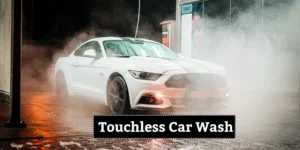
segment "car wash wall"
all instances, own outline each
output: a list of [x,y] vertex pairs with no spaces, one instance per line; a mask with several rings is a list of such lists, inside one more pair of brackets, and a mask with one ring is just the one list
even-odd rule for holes
[[0,100],[6,99],[7,96],[10,91],[10,78],[11,60],[10,62],[11,54],[11,13],[12,9],[11,4],[11,0],[1,0],[0,3]]
[[211,61],[225,67],[229,72],[231,82],[235,89],[239,90],[274,91],[284,92],[282,91],[299,92],[300,54],[299,44],[300,34],[299,26],[300,18],[296,15],[300,13],[299,0],[177,0],[176,9],[176,27],[177,51],[181,53],[186,57],[195,59]]

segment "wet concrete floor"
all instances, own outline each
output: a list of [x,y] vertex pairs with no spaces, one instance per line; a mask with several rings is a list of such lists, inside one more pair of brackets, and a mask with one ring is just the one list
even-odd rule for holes
[[[181,114],[231,114],[236,115],[236,126],[237,128],[236,139],[139,139],[93,139],[93,116],[101,114],[110,114],[108,108],[94,101],[79,98],[75,98],[68,102],[56,102],[54,93],[23,93],[21,107],[22,115],[22,119],[26,121],[29,126],[25,129],[16,129],[4,128],[2,124],[0,127],[0,149],[97,149],[285,149],[300,149],[300,114],[298,110],[298,98],[273,96],[275,97],[257,96],[241,94],[233,95],[231,105],[226,111],[201,111],[196,108],[192,110],[176,113]],[[4,121],[8,119],[8,105],[0,102],[0,121]],[[163,114],[169,112],[159,112]]]

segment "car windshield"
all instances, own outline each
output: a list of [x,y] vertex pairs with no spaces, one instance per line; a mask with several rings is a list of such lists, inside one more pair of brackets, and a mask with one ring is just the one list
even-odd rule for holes
[[161,44],[152,42],[131,42],[123,40],[110,40],[112,41],[107,41],[103,42],[105,50],[108,57],[123,57],[140,56],[147,57],[166,58],[177,58],[177,55],[171,50],[165,46]]

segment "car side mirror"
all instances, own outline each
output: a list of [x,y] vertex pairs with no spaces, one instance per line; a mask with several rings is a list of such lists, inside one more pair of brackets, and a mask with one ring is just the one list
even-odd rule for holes
[[97,57],[96,53],[94,49],[88,49],[90,50],[86,50],[83,54],[84,58],[85,57],[97,58]]
[[185,58],[184,55],[183,55],[180,53],[179,53],[176,55],[180,58]]

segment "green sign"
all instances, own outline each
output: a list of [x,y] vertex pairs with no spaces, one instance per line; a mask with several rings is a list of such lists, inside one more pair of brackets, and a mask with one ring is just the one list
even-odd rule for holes
[[193,10],[193,4],[186,4],[188,5],[183,5],[182,8],[182,15],[189,14],[191,14]]

